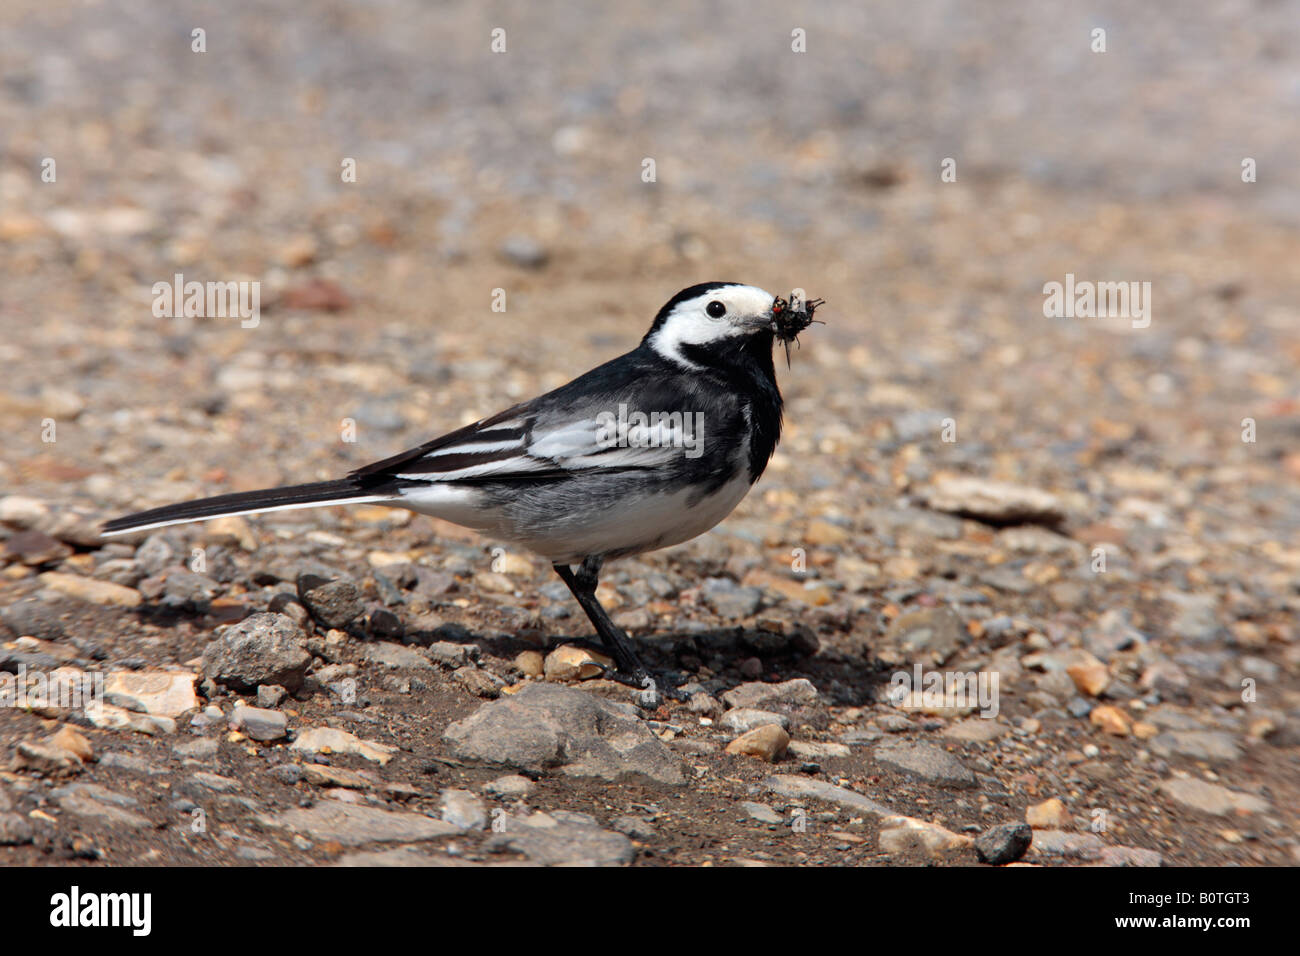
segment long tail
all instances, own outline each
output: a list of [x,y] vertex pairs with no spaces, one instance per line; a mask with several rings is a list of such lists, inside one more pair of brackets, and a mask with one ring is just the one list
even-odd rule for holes
[[394,487],[367,483],[355,476],[338,480],[229,494],[199,500],[169,505],[114,519],[103,524],[101,532],[104,537],[166,526],[227,516],[316,507],[325,505],[392,501],[399,496]]

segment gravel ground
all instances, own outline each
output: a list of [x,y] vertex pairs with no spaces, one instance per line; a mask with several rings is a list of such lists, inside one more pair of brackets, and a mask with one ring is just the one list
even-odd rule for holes
[[[0,862],[142,864],[1006,864],[1296,864],[1300,810],[1300,324],[1300,169],[1293,163],[1300,3],[1209,2],[1187,5],[824,4],[809,12],[770,1],[709,11],[671,0],[648,7],[323,2],[288,14],[255,4],[10,2],[0,14],[0,404],[8,429],[0,483],[0,674],[101,676],[107,703],[93,712],[40,705],[0,709]],[[646,712],[627,689],[586,675],[588,624],[544,562],[438,521],[368,508],[292,512],[98,541],[98,520],[182,498],[334,477],[554,386],[636,344],[657,307],[680,287],[722,277],[828,300],[782,378],[787,432],[765,477],[726,523],[688,545],[609,566],[600,596],[655,666],[678,672],[691,698]],[[261,282],[260,320],[156,317],[153,284],[186,280]],[[1044,317],[1044,283],[1149,281],[1150,320]],[[998,681],[985,702],[890,695],[914,668]],[[1107,52],[1090,51],[1092,28],[1106,29]]]

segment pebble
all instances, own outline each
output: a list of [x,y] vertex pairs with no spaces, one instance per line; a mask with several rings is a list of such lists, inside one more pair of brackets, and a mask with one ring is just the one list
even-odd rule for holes
[[1029,824],[1016,822],[991,827],[976,838],[974,845],[978,856],[982,862],[992,865],[1001,865],[1019,860],[1026,853],[1033,839],[1033,832]]
[[472,695],[480,698],[493,699],[499,697],[503,683],[483,669],[472,665],[468,665],[459,668],[452,672],[452,680]]
[[324,626],[330,628],[344,628],[361,615],[364,609],[356,584],[348,578],[328,580],[310,572],[298,575],[297,586],[299,599],[313,617]]
[[188,671],[143,670],[139,671],[113,671],[106,676],[104,687],[105,699],[111,703],[133,711],[164,717],[177,717],[198,707],[200,703],[194,689],[196,675]]
[[285,714],[276,710],[245,706],[236,706],[231,715],[230,726],[256,741],[266,742],[281,739],[287,734],[287,718]]
[[263,825],[296,833],[321,843],[331,842],[346,846],[358,846],[370,843],[411,843],[460,834],[461,828],[442,820],[411,812],[397,811],[327,799],[309,808],[298,808],[259,818]]
[[896,742],[878,743],[870,752],[874,760],[888,767],[911,775],[936,786],[964,789],[974,788],[978,782],[974,774],[955,757],[943,750],[928,744]]
[[934,823],[905,816],[891,815],[882,820],[878,841],[879,848],[884,852],[897,854],[907,852],[919,851],[932,858],[936,858],[946,853],[972,845],[972,837],[955,833]]
[[743,734],[764,725],[771,724],[776,724],[788,730],[790,725],[790,719],[783,714],[751,708],[740,707],[730,710],[724,713],[719,721],[719,726],[723,729],[739,734]]
[[790,741],[788,748],[789,752],[801,760],[814,761],[826,759],[839,759],[851,757],[851,748],[843,744],[826,742]]
[[368,760],[382,764],[388,764],[397,748],[377,742],[363,740],[350,733],[339,729],[326,727],[315,727],[301,731],[290,746],[291,750],[308,753],[339,754],[356,754]]
[[42,640],[55,641],[61,640],[66,634],[58,612],[55,607],[44,601],[33,599],[24,599],[15,602],[0,610],[0,620],[16,637],[29,636]]
[[1091,832],[1072,832],[1060,830],[1042,829],[1033,831],[1033,840],[1030,848],[1033,853],[1048,856],[1060,856],[1068,859],[1089,860],[1099,860],[1106,846],[1101,839]]
[[30,821],[25,817],[17,813],[9,812],[0,812],[0,846],[15,846],[34,843],[35,831]]
[[986,743],[1005,735],[1010,729],[1007,725],[995,719],[987,718],[973,717],[954,724],[946,728],[942,733],[943,737],[965,743]]
[[1176,755],[1216,764],[1229,763],[1242,757],[1242,749],[1233,735],[1218,731],[1175,731],[1161,732],[1150,740],[1150,748],[1153,753],[1166,758]]
[[765,804],[749,801],[741,801],[739,805],[741,809],[745,811],[748,817],[758,822],[770,825],[780,825],[784,822],[782,816],[769,806]]
[[1219,816],[1268,812],[1271,808],[1268,802],[1254,795],[1233,791],[1223,786],[1192,778],[1176,778],[1161,782],[1159,789],[1174,801],[1183,806],[1206,813]]
[[1105,665],[1098,661],[1094,663],[1078,663],[1070,665],[1065,670],[1079,691],[1093,697],[1098,697],[1104,692],[1110,681],[1110,676]]
[[1038,804],[1027,807],[1025,813],[1026,822],[1032,829],[1042,829],[1059,830],[1071,825],[1070,816],[1063,802],[1058,798],[1051,798]]
[[936,665],[944,662],[970,639],[960,619],[952,609],[946,606],[925,608],[901,614],[891,624],[884,638],[885,655],[882,659],[891,664],[924,660]]
[[544,663],[544,675],[547,680],[556,681],[571,681],[587,679],[599,676],[613,666],[613,659],[608,656],[585,648],[572,645],[562,645],[546,655]]
[[443,736],[458,758],[539,770],[557,768],[565,774],[613,779],[629,774],[642,773],[662,783],[681,785],[686,781],[679,759],[636,716],[636,710],[561,684],[530,683],[512,695],[482,705],[472,716],[449,724]]
[[143,600],[141,594],[134,589],[110,582],[62,572],[47,572],[38,578],[41,583],[52,590],[76,599],[96,604],[130,608],[141,606]]
[[428,645],[425,650],[430,660],[436,663],[449,668],[456,668],[476,662],[481,657],[481,648],[476,644],[466,644],[447,641],[436,641]]
[[785,754],[790,741],[789,735],[780,725],[768,723],[758,727],[740,736],[727,745],[726,752],[731,754],[750,756],[770,762],[779,761]]
[[534,785],[528,778],[517,774],[511,774],[494,779],[485,785],[485,791],[490,795],[501,799],[512,800],[525,798],[532,790]]
[[545,247],[533,238],[523,235],[517,234],[507,237],[498,247],[498,253],[501,258],[513,265],[527,269],[542,269],[549,260],[549,255]]
[[445,821],[465,830],[479,830],[485,828],[488,818],[486,809],[482,801],[469,790],[451,788],[443,791],[440,798],[441,818]]
[[1038,523],[1053,526],[1061,523],[1065,517],[1065,508],[1060,498],[1049,492],[1027,486],[968,477],[955,477],[939,481],[921,493],[921,499],[931,510],[973,518],[995,525]]
[[804,678],[798,678],[779,683],[765,683],[755,682],[745,683],[723,694],[723,701],[731,708],[743,708],[762,709],[763,704],[798,705],[816,704],[819,700],[819,694],[812,682]]
[[514,659],[513,663],[516,669],[526,677],[537,679],[544,675],[544,657],[540,652],[531,650],[519,653]]
[[201,659],[201,672],[203,676],[240,692],[255,692],[258,685],[280,685],[292,692],[301,687],[311,660],[306,644],[304,631],[290,618],[280,614],[258,613],[222,630],[219,636],[205,647]]
[[1089,714],[1089,720],[1091,724],[1100,728],[1106,733],[1115,736],[1128,736],[1131,730],[1131,721],[1129,717],[1123,710],[1111,705],[1101,705],[1092,708]]

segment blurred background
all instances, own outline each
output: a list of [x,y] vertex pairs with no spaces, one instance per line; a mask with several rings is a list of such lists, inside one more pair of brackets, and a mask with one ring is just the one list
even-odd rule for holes
[[[814,548],[813,573],[828,585],[807,620],[869,648],[897,606],[948,581],[976,619],[1020,614],[1062,646],[1105,610],[1121,611],[1214,706],[1230,706],[1242,673],[1268,674],[1278,721],[1295,712],[1300,560],[1300,163],[1300,4],[1283,0],[997,4],[989,2],[532,4],[392,1],[310,3],[5,0],[0,18],[0,394],[6,438],[0,486],[96,516],[208,493],[332,477],[559,384],[636,344],[660,304],[685,285],[723,278],[828,300],[780,379],[787,398],[787,435],[762,485],[718,531],[652,564],[711,560],[737,577],[788,564],[792,547]],[[1017,482],[1056,495],[1066,515],[1057,540],[1018,540],[969,524],[957,532],[908,517],[936,483],[959,474]],[[179,273],[193,281],[260,281],[262,313],[256,329],[221,318],[155,318],[151,287]],[[1081,280],[1151,282],[1151,323],[1043,316],[1043,285],[1071,273]],[[1089,573],[1083,554],[1100,542],[1110,550],[1108,575]],[[342,420],[356,421],[356,442],[339,440]],[[1200,629],[1180,617],[1193,594]],[[940,441],[943,419],[955,421],[957,441]]]

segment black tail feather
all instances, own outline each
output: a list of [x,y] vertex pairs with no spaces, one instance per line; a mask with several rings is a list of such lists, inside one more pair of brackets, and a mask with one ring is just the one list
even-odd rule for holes
[[104,534],[114,534],[162,524],[208,519],[228,515],[296,506],[306,506],[382,495],[393,489],[380,487],[350,477],[338,480],[235,493],[164,506],[110,520],[101,527]]

